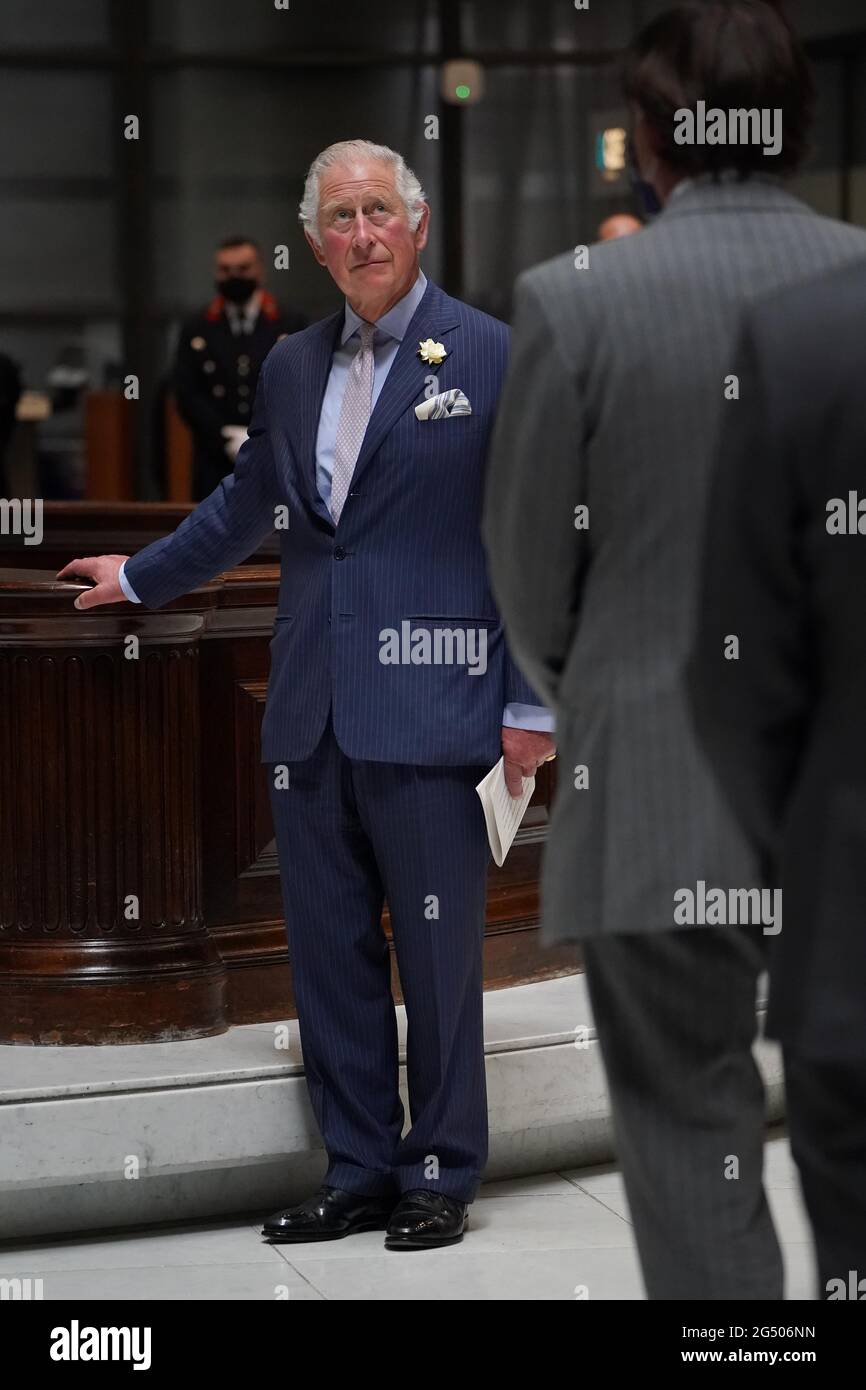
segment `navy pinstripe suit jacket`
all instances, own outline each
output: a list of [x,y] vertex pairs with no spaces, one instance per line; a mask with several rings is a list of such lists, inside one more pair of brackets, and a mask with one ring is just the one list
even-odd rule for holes
[[[351,758],[418,764],[492,764],[499,758],[502,714],[507,702],[542,703],[508,655],[500,618],[491,594],[480,530],[486,456],[508,354],[509,332],[506,325],[450,297],[429,281],[371,415],[348,497],[336,529],[316,487],[315,446],[322,401],[343,318],[342,310],[274,346],[260,374],[249,437],[238,454],[234,469],[174,532],[128,560],[125,573],[144,604],[155,608],[247,558],[275,524],[281,531],[281,579],[262,743],[262,761],[299,761],[314,752],[332,707],[335,733],[342,750]],[[487,670],[473,675],[466,664],[382,664],[380,634],[409,620],[412,630],[474,628],[486,631]],[[438,392],[459,386],[469,398],[473,414],[423,422],[413,413],[435,371]],[[419,342],[429,337],[444,344],[448,355],[437,369],[418,357]]]

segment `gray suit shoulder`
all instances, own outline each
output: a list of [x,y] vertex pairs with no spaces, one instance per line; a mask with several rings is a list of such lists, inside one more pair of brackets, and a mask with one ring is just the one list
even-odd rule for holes
[[822,274],[763,296],[751,306],[747,319],[748,328],[755,342],[765,347],[769,345],[782,356],[810,357],[820,362],[826,351],[826,331],[810,332],[813,328],[825,331],[828,320],[832,320],[839,335],[853,324],[859,334],[866,309],[866,231],[861,240],[847,243],[853,254]]
[[599,309],[603,296],[603,288],[609,281],[604,268],[608,253],[613,245],[625,250],[624,242],[610,244],[599,243],[590,247],[588,265],[577,264],[574,250],[563,253],[521,273],[515,284],[515,303],[523,302],[524,312],[528,302],[535,305],[549,324],[570,343],[576,333],[582,336],[594,332],[599,325]]
[[846,222],[822,213],[813,213],[824,232],[838,241],[840,246],[850,249],[853,260],[859,251],[860,256],[866,256],[866,229],[858,225]]
[[[646,231],[634,236],[608,242],[598,242],[562,253],[521,273],[516,282],[516,289],[527,288],[545,305],[554,305],[564,299],[591,295],[595,286],[618,276],[626,265],[632,266],[643,260]],[[578,259],[577,250],[586,254],[586,259]]]
[[542,300],[547,300],[551,295],[575,288],[575,256],[573,251],[567,251],[523,271],[516,279],[516,291],[526,287]]

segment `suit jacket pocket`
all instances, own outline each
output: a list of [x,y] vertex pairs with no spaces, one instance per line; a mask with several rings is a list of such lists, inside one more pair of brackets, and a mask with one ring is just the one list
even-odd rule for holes
[[439,623],[451,625],[456,624],[494,626],[500,624],[500,618],[495,616],[460,615],[441,614],[412,614],[407,616],[408,621],[427,623]]

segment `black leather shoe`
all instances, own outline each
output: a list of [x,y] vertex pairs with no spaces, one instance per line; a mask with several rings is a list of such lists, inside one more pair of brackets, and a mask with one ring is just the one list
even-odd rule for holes
[[338,1239],[357,1232],[386,1229],[397,1200],[396,1196],[372,1197],[322,1185],[316,1193],[295,1206],[267,1218],[263,1225],[262,1236],[271,1243],[296,1243]]
[[385,1243],[386,1249],[425,1249],[453,1244],[462,1240],[467,1224],[467,1207],[465,1203],[438,1192],[421,1189],[403,1193],[388,1222]]

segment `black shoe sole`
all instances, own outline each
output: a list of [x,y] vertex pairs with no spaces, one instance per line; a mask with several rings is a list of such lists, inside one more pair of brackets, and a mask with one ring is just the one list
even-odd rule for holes
[[455,1244],[463,1241],[464,1231],[458,1235],[446,1238],[434,1239],[421,1239],[409,1237],[386,1237],[385,1248],[391,1250],[418,1250],[438,1248]]
[[263,1228],[262,1237],[267,1243],[274,1244],[315,1243],[323,1241],[342,1239],[353,1234],[387,1229],[390,1216],[367,1220],[350,1226],[345,1230],[334,1232],[308,1233],[310,1232],[298,1233],[287,1232],[271,1233]]

